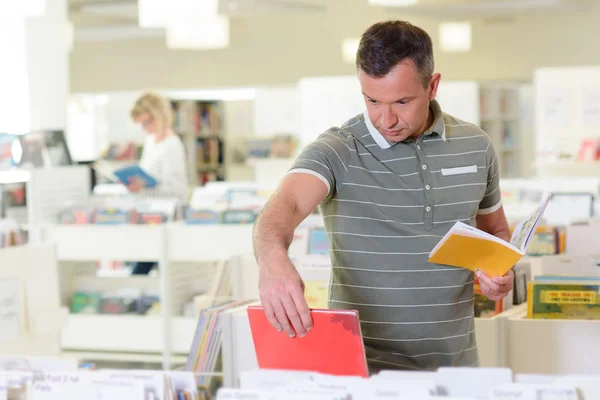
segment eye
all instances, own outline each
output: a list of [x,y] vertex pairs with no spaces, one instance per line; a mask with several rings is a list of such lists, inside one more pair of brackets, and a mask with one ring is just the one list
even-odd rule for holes
[[368,101],[372,104],[377,104],[378,102],[377,101],[372,99],[368,99]]
[[397,101],[397,103],[403,105],[408,104],[408,100],[401,100]]

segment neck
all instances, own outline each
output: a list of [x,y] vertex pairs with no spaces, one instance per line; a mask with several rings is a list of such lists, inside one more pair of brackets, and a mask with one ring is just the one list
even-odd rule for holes
[[422,126],[412,137],[416,139],[416,138],[420,136],[429,129],[432,125],[434,121],[434,115],[433,111],[430,106],[428,109],[428,115],[426,120]]
[[171,129],[168,129],[160,133],[158,133],[154,135],[155,141],[157,143],[159,143],[165,139],[173,133]]

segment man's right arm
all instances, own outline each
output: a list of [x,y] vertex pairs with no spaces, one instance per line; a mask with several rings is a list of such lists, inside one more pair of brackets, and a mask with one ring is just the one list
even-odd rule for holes
[[284,331],[291,337],[298,335],[302,337],[313,327],[309,309],[304,296],[304,285],[300,276],[288,256],[288,249],[293,239],[295,228],[328,196],[329,188],[320,178],[308,173],[292,173],[286,175],[263,209],[254,226],[253,235],[254,252],[259,268],[259,283],[260,297],[266,316],[273,327],[280,331]]

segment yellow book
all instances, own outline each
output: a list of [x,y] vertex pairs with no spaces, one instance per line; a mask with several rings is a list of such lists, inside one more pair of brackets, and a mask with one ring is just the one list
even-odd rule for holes
[[429,254],[429,262],[465,268],[474,271],[478,268],[491,277],[504,275],[526,254],[527,248],[539,223],[550,197],[547,197],[537,209],[525,220],[515,227],[509,243],[493,235],[461,222],[457,222],[446,234]]
[[307,301],[309,308],[326,309],[328,308],[329,281],[310,280],[306,280],[305,283],[305,297]]

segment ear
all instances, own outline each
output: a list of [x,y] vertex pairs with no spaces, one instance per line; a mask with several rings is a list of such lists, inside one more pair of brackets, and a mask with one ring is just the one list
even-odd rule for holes
[[431,76],[429,83],[429,92],[430,90],[429,99],[430,101],[436,98],[438,87],[441,79],[441,75],[440,73],[436,73]]

